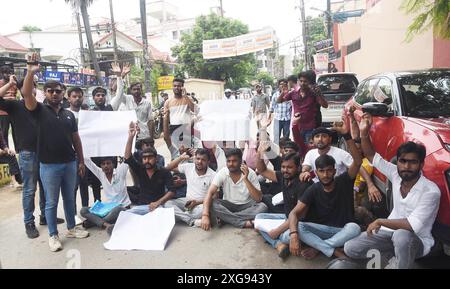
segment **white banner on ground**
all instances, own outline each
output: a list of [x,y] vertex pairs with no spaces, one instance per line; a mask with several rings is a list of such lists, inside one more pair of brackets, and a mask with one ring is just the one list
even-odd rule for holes
[[273,29],[265,29],[231,38],[208,40],[203,40],[203,59],[211,59],[237,56],[272,48],[274,44],[274,33]]
[[217,101],[205,101],[200,106],[199,120],[196,124],[196,129],[200,131],[201,141],[246,141],[250,139],[251,104],[251,100],[219,100]]
[[115,225],[110,240],[103,246],[108,250],[122,250],[131,251],[129,250],[163,251],[173,228],[175,224],[174,208],[159,208],[154,211],[142,216],[127,212],[121,212]]
[[80,137],[82,142],[84,157],[123,156],[128,137],[129,123],[138,121],[135,111],[116,111],[112,112],[108,111],[80,111],[78,124]]

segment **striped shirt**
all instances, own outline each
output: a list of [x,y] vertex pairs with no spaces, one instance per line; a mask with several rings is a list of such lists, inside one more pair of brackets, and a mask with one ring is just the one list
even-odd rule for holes
[[279,95],[280,97],[280,92],[278,91],[276,92],[275,92],[272,98],[271,108],[270,112],[275,114],[274,118],[277,120],[282,121],[286,121],[291,119],[292,111],[292,102],[290,101],[279,103],[277,102]]

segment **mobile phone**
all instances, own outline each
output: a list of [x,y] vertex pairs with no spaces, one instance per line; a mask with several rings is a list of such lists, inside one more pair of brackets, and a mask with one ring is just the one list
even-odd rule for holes
[[294,116],[296,117],[300,117],[302,115],[300,113],[296,113]]

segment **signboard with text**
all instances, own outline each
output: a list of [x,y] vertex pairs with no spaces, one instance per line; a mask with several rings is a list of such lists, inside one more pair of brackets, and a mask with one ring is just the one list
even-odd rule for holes
[[161,76],[163,77],[159,77],[157,83],[158,89],[159,91],[166,90],[170,90],[173,88],[173,84],[174,76]]

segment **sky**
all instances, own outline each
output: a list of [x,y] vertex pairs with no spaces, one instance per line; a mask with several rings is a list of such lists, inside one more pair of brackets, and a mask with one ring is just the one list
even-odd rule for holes
[[[300,1],[296,0],[223,0],[225,16],[240,20],[249,25],[250,30],[257,30],[269,26],[274,28],[280,41],[281,50],[285,52],[293,45],[292,40],[301,36],[300,11],[297,7]],[[63,0],[20,0],[8,1],[2,0],[2,12],[9,11],[0,17],[0,35],[6,35],[17,32],[25,25],[32,25],[44,29],[48,27],[72,23],[72,12],[69,5]],[[211,7],[219,5],[219,0],[165,0],[179,7],[179,12],[186,17],[193,17],[209,13]],[[115,21],[122,21],[140,16],[139,7],[139,0],[113,0]],[[90,17],[109,17],[109,0],[95,0],[88,10]],[[326,0],[305,0],[306,15],[316,16],[321,13],[308,8],[313,7],[324,10],[326,6]]]

